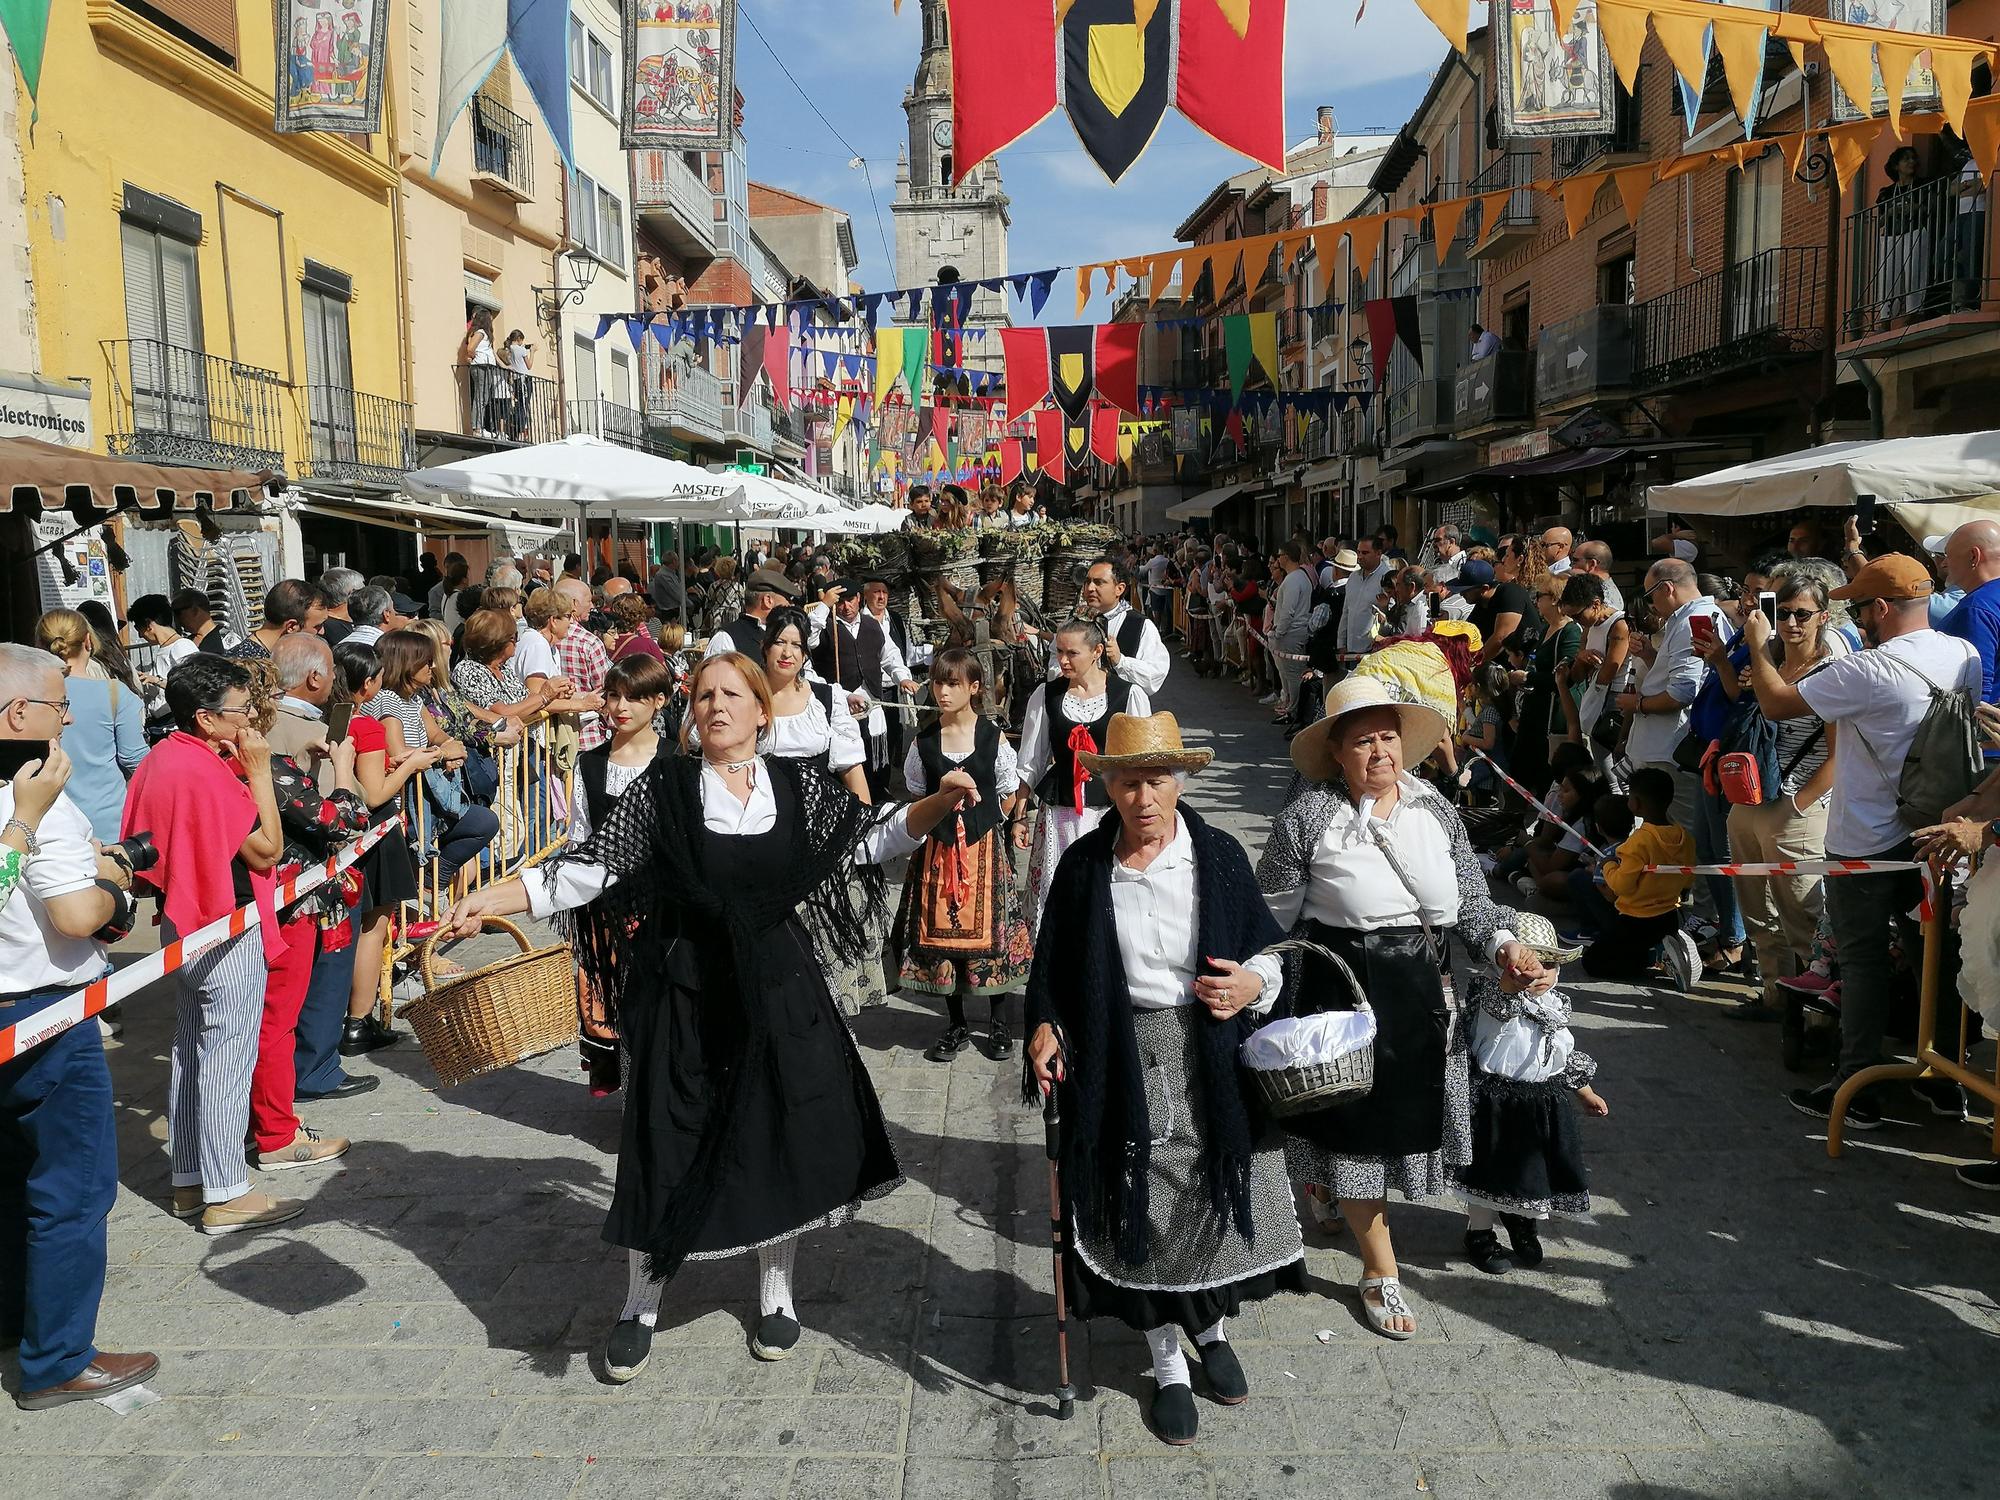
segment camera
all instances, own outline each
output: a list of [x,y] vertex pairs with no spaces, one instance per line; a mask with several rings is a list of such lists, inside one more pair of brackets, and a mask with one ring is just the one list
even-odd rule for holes
[[145,873],[155,867],[159,861],[159,853],[150,833],[141,831],[115,843],[104,845],[101,852],[124,866],[129,874]]

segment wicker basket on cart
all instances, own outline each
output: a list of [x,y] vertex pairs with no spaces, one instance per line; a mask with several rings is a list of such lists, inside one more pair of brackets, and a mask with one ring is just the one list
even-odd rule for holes
[[1074,613],[1080,591],[1077,573],[1098,555],[1094,549],[1074,548],[1061,548],[1048,552],[1044,566],[1044,595],[1038,604],[1051,619],[1063,619]]
[[402,1007],[399,1015],[409,1022],[442,1087],[447,1088],[575,1042],[580,1032],[575,963],[569,943],[535,949],[518,925],[490,916],[486,922],[514,937],[522,952],[441,983],[433,977],[434,942],[424,944],[419,955],[426,994]]
[[[1265,1107],[1275,1116],[1283,1117],[1319,1111],[1344,1100],[1358,1099],[1371,1092],[1375,1077],[1373,1042],[1315,1063],[1278,1069],[1244,1068],[1254,1081]],[[1290,939],[1271,946],[1266,952],[1281,954],[1294,951],[1320,959],[1330,965],[1351,991],[1354,1013],[1373,1014],[1363,987],[1345,960],[1323,945],[1304,939]]]

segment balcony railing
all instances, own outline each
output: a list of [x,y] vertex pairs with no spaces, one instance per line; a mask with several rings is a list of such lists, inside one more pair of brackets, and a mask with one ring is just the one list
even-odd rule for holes
[[573,400],[567,403],[567,432],[587,434],[633,449],[645,449],[647,445],[645,416],[637,409],[606,400]]
[[642,357],[648,422],[664,427],[683,439],[719,444],[723,442],[724,411],[721,381],[705,368],[672,360],[651,341],[647,343]]
[[1849,342],[1950,314],[1981,309],[1995,293],[1985,188],[1975,180],[1962,185],[1956,177],[1940,178],[1848,216],[1848,283],[1841,336]]
[[1504,422],[1524,420],[1532,414],[1532,357],[1526,350],[1503,350],[1460,366],[1454,378],[1454,420],[1457,431],[1472,430]]
[[358,392],[344,386],[316,384],[305,387],[306,443],[299,465],[299,476],[338,483],[394,488],[403,474],[416,466],[411,404]]
[[768,454],[772,445],[772,427],[770,410],[759,399],[753,398],[739,407],[735,403],[733,395],[725,393],[724,434],[729,441],[738,442]]
[[1454,396],[1452,380],[1421,374],[1408,383],[1390,388],[1387,398],[1386,414],[1388,429],[1387,440],[1391,445],[1400,446],[1451,431]]
[[1613,128],[1609,133],[1568,137],[1555,137],[1552,142],[1553,162],[1557,176],[1568,176],[1585,170],[1609,156],[1636,155],[1646,150],[1640,131],[1640,111],[1637,99],[1620,86],[1615,88]]
[[276,371],[244,365],[160,340],[106,340],[112,392],[112,429],[107,443],[113,453],[198,465],[279,471],[283,468],[286,418],[285,381]]
[[1337,448],[1336,437],[1337,429],[1329,418],[1313,417],[1300,427],[1295,445],[1287,450],[1287,458],[1305,461],[1311,461],[1333,457]]
[[1622,304],[1599,304],[1578,315],[1541,329],[1536,351],[1535,384],[1537,401],[1544,407],[1588,397],[1598,391],[1628,389],[1632,383],[1634,352],[1632,307]]
[[521,201],[533,196],[533,177],[529,122],[484,94],[473,95],[472,106],[474,175]]
[[1821,247],[1777,247],[1640,303],[1633,309],[1634,387],[1652,390],[1699,380],[1737,369],[1813,352],[1824,347],[1822,259]]
[[563,435],[563,418],[555,381],[509,370],[497,365],[476,364],[455,366],[462,430],[466,435],[509,443],[536,443],[554,441]]
[[1477,198],[1503,190],[1510,193],[1488,222],[1481,202],[1469,205],[1461,232],[1475,253],[1494,250],[1534,230],[1537,216],[1536,194],[1527,186],[1536,178],[1536,154],[1532,151],[1504,151],[1466,186],[1467,195]]
[[796,456],[803,453],[807,440],[805,425],[799,413],[773,406],[767,408],[770,424],[771,440],[774,446],[785,449],[789,454]]
[[643,149],[631,153],[636,181],[634,208],[677,254],[708,259],[713,257],[716,231],[715,198],[705,181],[687,165],[679,152],[656,149]]

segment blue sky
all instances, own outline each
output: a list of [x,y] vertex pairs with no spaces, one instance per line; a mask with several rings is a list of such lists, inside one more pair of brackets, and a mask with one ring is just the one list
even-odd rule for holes
[[[744,95],[751,176],[848,210],[862,263],[855,277],[872,290],[893,286],[891,213],[897,152],[907,133],[901,102],[914,73],[921,42],[918,0],[906,0],[899,16],[888,0],[740,0],[738,37],[737,84]],[[1058,113],[999,156],[1003,183],[1012,200],[1011,269],[1019,272],[1168,248],[1175,228],[1216,182],[1248,166],[1171,111],[1147,152],[1117,187],[1106,182]],[[1312,134],[1318,105],[1333,104],[1342,133],[1398,128],[1418,102],[1447,45],[1411,0],[1371,0],[1357,28],[1351,0],[1289,0],[1285,84],[1289,140]],[[861,172],[848,167],[850,153],[811,112],[770,50],[870,167],[881,228]],[[1067,279],[1045,309],[1045,320],[1068,321],[1075,313]]]

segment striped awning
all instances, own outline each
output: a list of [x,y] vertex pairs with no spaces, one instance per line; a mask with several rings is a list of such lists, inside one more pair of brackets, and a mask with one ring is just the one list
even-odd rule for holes
[[245,471],[157,465],[143,461],[90,453],[33,438],[0,438],[0,512],[11,511],[30,501],[49,511],[66,509],[74,497],[85,495],[92,509],[107,512],[123,509],[193,511],[198,505],[220,510],[238,505],[253,506],[276,476]]

